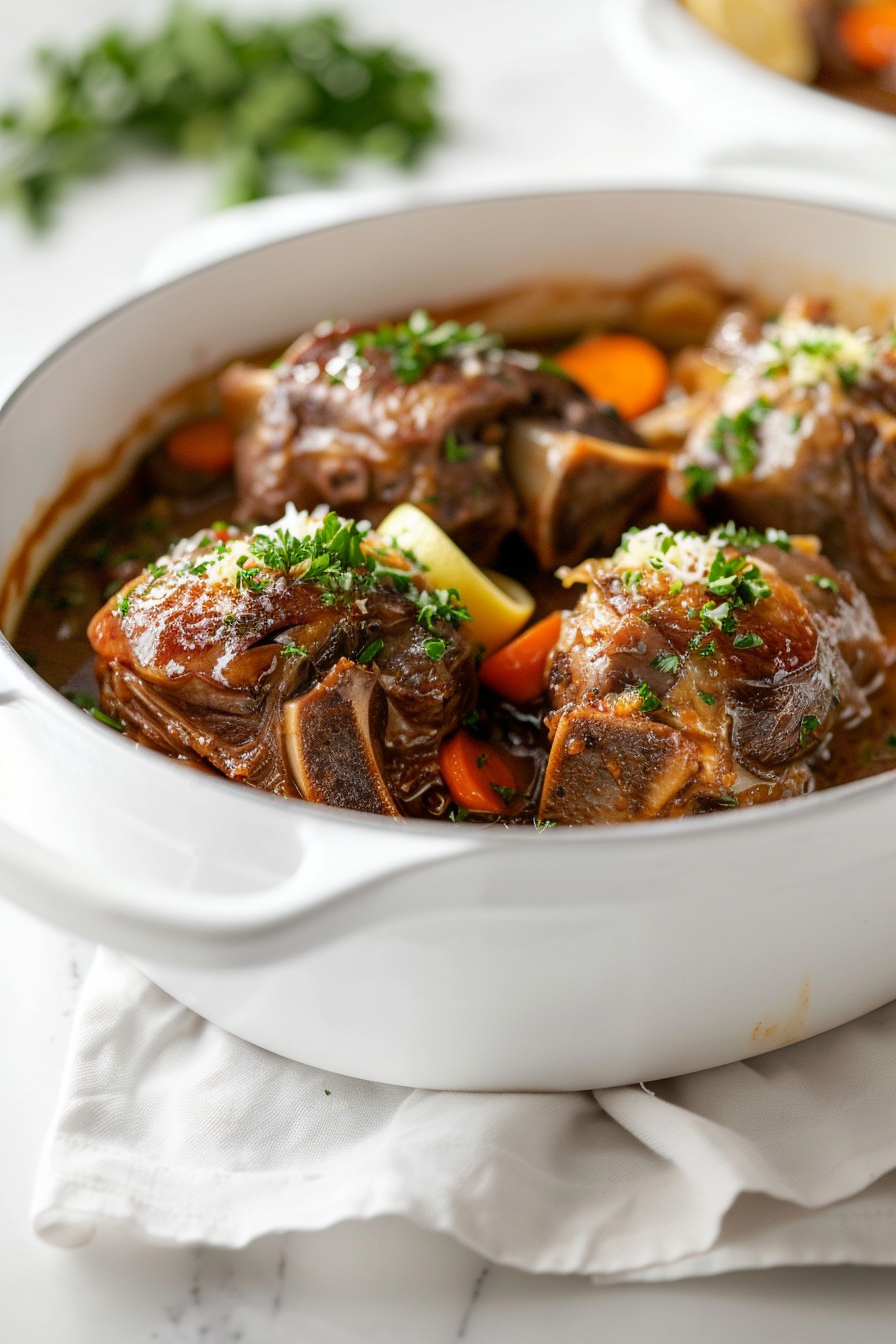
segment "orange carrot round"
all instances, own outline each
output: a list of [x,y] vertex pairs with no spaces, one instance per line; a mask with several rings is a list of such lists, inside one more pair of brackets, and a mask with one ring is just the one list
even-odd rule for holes
[[211,474],[223,474],[233,467],[235,452],[233,433],[225,420],[216,418],[197,421],[184,425],[172,432],[165,444],[166,453],[173,464],[185,470],[203,472]]
[[557,612],[536,623],[484,660],[480,669],[480,680],[488,688],[511,702],[522,704],[537,698],[545,690],[547,658],[560,636],[561,613]]
[[596,399],[611,403],[623,418],[632,419],[654,408],[662,402],[669,380],[669,366],[665,355],[652,343],[634,335],[618,333],[590,338],[570,347],[556,357],[556,361],[570,377]]
[[486,812],[507,815],[512,811],[511,805],[517,792],[516,776],[505,752],[493,745],[481,741],[462,728],[443,743],[439,758],[441,773],[455,803],[471,812]]
[[878,70],[890,64],[896,54],[896,0],[872,0],[872,2],[855,5],[843,11],[837,21],[837,37],[844,52],[857,64],[869,70]]

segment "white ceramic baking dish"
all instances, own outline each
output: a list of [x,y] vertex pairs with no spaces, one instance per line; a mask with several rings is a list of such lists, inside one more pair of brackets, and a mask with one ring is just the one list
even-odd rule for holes
[[788,194],[826,192],[890,209],[896,187],[896,117],[861,107],[773,73],[733,48],[693,18],[677,0],[604,0],[597,12],[600,33],[608,51],[644,100],[660,105],[667,125],[680,127],[681,141],[704,170],[713,170],[748,186],[773,184]]
[[[50,689],[0,640],[0,882],[5,893],[37,913],[133,954],[160,985],[213,1021],[265,1047],[330,1069],[380,1080],[436,1088],[573,1089],[643,1080],[728,1062],[832,1027],[896,996],[896,775],[737,814],[602,829],[537,832],[379,820],[276,799],[175,765],[104,730]],[[45,557],[139,452],[140,434],[130,438],[109,467],[109,448],[168,389],[238,353],[286,339],[325,314],[362,316],[456,299],[540,273],[585,272],[619,279],[686,255],[704,258],[733,283],[760,286],[774,300],[797,284],[835,291],[858,320],[874,295],[896,295],[896,222],[818,205],[708,191],[645,187],[452,202],[347,222],[252,249],[136,296],[69,341],[29,376],[0,410],[0,554],[7,567],[5,629],[41,561],[10,582],[22,535],[75,465],[98,464],[93,492],[69,503],[46,536]]]

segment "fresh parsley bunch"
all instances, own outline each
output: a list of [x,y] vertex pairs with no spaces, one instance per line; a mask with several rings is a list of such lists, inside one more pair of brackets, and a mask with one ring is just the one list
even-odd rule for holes
[[33,99],[0,114],[5,147],[0,169],[0,198],[19,206],[35,227],[48,225],[59,200],[73,180],[107,171],[130,150],[139,147],[217,161],[222,204],[234,204],[264,196],[291,178],[334,180],[352,156],[365,155],[411,167],[442,128],[434,106],[435,74],[391,46],[369,46],[351,40],[337,15],[290,19],[234,20],[177,2],[156,34],[144,37],[114,28],[75,55],[46,47],[37,53],[39,87]]

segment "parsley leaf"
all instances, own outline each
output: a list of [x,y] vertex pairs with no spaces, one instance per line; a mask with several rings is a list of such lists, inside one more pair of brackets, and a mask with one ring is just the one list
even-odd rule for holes
[[453,462],[463,462],[468,461],[471,455],[471,451],[467,446],[460,444],[454,434],[450,433],[446,435],[444,443],[444,456],[446,461]]
[[813,714],[803,716],[800,723],[799,738],[799,744],[801,749],[805,748],[814,738],[815,734],[821,725],[819,719]]
[[[387,351],[391,357],[391,369],[397,381],[408,385],[421,379],[437,361],[458,360],[503,348],[503,340],[498,334],[487,332],[483,324],[474,322],[465,327],[453,319],[438,323],[424,310],[415,310],[405,322],[383,323],[375,329],[359,333],[344,343],[350,352],[348,358],[362,358],[373,349]],[[327,369],[338,382],[342,376],[339,368]]]
[[358,655],[357,662],[361,664],[366,664],[374,659],[384,646],[384,641],[380,638],[376,638],[368,643],[361,651]]
[[684,467],[682,473],[685,483],[684,500],[692,505],[712,494],[716,487],[717,480],[716,471],[712,468],[701,466],[697,464],[691,464]]
[[673,673],[678,670],[681,660],[679,654],[671,653],[658,654],[650,663],[650,667],[665,673]]
[[640,707],[642,711],[648,713],[662,709],[662,702],[646,682],[641,682],[636,688],[640,701]]
[[708,439],[708,446],[721,461],[730,465],[732,477],[737,478],[751,473],[758,459],[757,430],[772,408],[767,398],[759,397],[732,417],[725,415],[718,416],[714,423]]
[[439,661],[444,655],[447,649],[447,643],[444,639],[438,638],[432,638],[424,641],[424,649],[428,657],[434,661]]

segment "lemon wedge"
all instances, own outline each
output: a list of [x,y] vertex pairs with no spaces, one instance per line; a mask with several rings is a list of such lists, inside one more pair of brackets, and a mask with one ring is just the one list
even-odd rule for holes
[[534,597],[520,584],[507,576],[478,568],[432,519],[413,505],[404,502],[389,513],[376,530],[387,542],[393,539],[403,548],[413,553],[424,570],[427,584],[431,589],[454,588],[474,619],[463,627],[472,643],[483,645],[487,655],[507,643],[528,621],[534,609]]
[[818,58],[809,27],[797,0],[683,0],[685,8],[697,19],[723,39],[766,67],[784,76],[803,82],[810,82],[817,70]]

